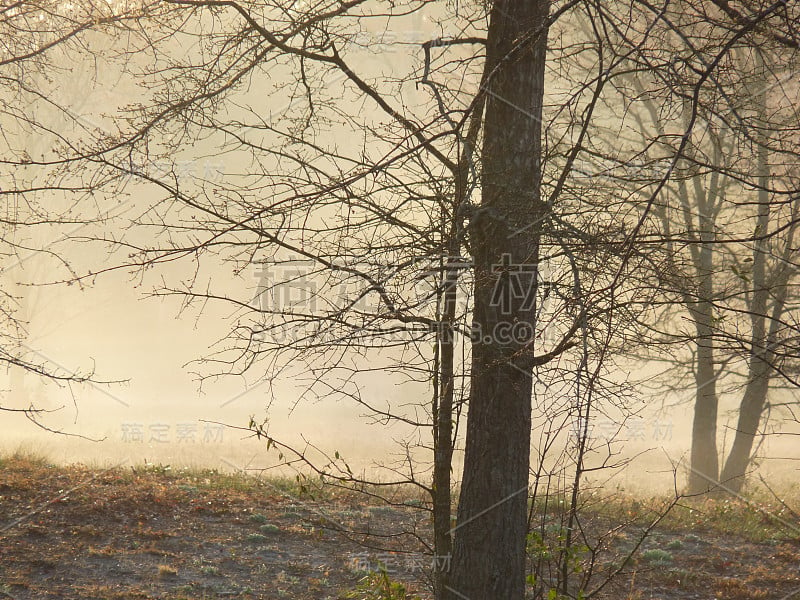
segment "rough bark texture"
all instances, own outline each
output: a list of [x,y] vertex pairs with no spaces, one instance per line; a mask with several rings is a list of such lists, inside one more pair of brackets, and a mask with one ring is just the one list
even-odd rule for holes
[[548,1],[504,0],[493,4],[488,34],[486,67],[488,76],[482,157],[482,201],[470,223],[475,276],[473,357],[464,467],[451,570],[445,598],[478,600],[502,598],[506,600],[524,599],[529,467],[530,457],[532,340],[535,323],[535,299],[539,238],[545,209],[539,196],[542,106]]

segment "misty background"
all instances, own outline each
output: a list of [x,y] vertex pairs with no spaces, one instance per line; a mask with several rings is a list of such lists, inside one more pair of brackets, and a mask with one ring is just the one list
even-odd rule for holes
[[[81,462],[99,466],[157,464],[227,470],[272,468],[279,460],[265,451],[265,443],[245,429],[252,418],[257,422],[268,419],[270,433],[301,447],[308,441],[330,455],[338,451],[353,468],[381,476],[375,465],[394,460],[400,442],[413,433],[397,421],[388,427],[364,417],[363,408],[339,399],[298,400],[306,385],[301,378],[260,379],[255,375],[199,378],[210,373],[201,360],[223,347],[236,315],[213,304],[185,307],[179,298],[149,298],[149,291],[164,275],[179,280],[193,275],[180,264],[162,265],[143,279],[122,271],[104,273],[81,284],[63,285],[63,258],[81,272],[98,262],[97,244],[63,243],[64,230],[44,228],[18,235],[38,236],[30,245],[50,247],[55,255],[21,252],[4,260],[1,284],[18,299],[19,319],[27,325],[23,348],[29,357],[54,364],[69,373],[94,373],[98,380],[109,382],[61,385],[12,368],[1,373],[0,390],[4,404],[22,407],[32,404],[51,411],[41,418],[42,424],[65,435],[43,430],[20,414],[0,413],[1,451],[32,450],[60,463]],[[589,435],[601,447],[610,443],[618,461],[631,460],[627,468],[601,475],[606,485],[651,491],[673,489],[673,467],[682,476],[681,464],[689,454],[694,389],[655,400],[644,391],[637,393],[631,416],[623,424],[614,413],[596,416]],[[70,76],[58,80],[59,103],[70,107],[79,122],[90,128],[113,130],[113,110],[135,100],[138,91],[117,72],[89,62],[71,67]],[[409,59],[420,51],[420,43],[441,34],[434,21],[417,12],[403,22],[394,17],[391,32],[374,20],[353,46],[373,45],[358,55],[359,66],[376,74],[407,70]],[[202,177],[208,180],[246,171],[247,165],[200,143],[182,151],[175,174],[180,178]],[[796,476],[800,451],[792,436],[767,436],[758,454],[771,457],[761,463],[759,472],[790,483]],[[387,374],[368,374],[359,381],[364,396],[398,404],[408,401],[424,401],[425,387]],[[257,300],[263,265],[251,265],[250,272],[236,278],[220,263],[203,274],[219,285],[229,281],[231,293]],[[116,221],[139,210],[147,197],[147,188],[130,182],[111,216]],[[722,397],[721,415],[731,410],[726,426],[734,426],[738,397]],[[73,237],[103,235],[98,224],[77,227],[67,233]],[[410,105],[423,99],[411,85],[402,99]],[[37,169],[19,169],[14,178],[33,181]],[[11,202],[3,208],[9,217],[21,208]],[[657,375],[655,366],[651,373],[636,372],[636,380]],[[277,102],[269,109],[277,113],[290,108]],[[789,422],[783,430],[800,434],[800,428]],[[58,116],[40,112],[42,119],[52,118],[57,129]],[[374,52],[375,44],[384,44],[388,52]],[[617,376],[624,381],[629,376],[624,367]],[[64,200],[51,196],[42,201],[56,203]],[[99,261],[114,264],[114,255]],[[46,148],[50,140],[36,141]]]

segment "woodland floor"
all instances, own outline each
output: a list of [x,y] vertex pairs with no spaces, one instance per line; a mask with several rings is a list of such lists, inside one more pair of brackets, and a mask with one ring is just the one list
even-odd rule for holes
[[[62,598],[89,599],[202,599],[233,598],[357,599],[403,598],[399,595],[383,596],[365,583],[365,574],[383,564],[391,580],[402,582],[410,597],[431,598],[426,577],[430,565],[419,539],[429,539],[431,523],[407,496],[396,495],[397,506],[377,505],[349,492],[310,492],[295,482],[198,472],[174,473],[160,469],[118,469],[105,471],[78,466],[54,467],[44,461],[13,457],[0,460],[0,597],[15,600]],[[616,579],[596,594],[596,598],[642,600],[712,599],[727,600],[800,598],[800,547],[792,516],[781,506],[738,505],[722,501],[708,501],[675,510],[676,517],[665,519]],[[627,499],[587,520],[596,528],[613,529],[619,521],[647,522],[645,504]],[[599,570],[613,568],[636,541],[636,533],[619,531],[598,560]],[[587,558],[577,554],[576,565]]]

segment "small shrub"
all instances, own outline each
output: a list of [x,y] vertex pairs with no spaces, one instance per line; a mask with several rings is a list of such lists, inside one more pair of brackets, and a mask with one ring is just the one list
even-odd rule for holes
[[264,524],[258,529],[264,534],[271,534],[280,532],[280,528],[273,524]]
[[247,536],[247,541],[253,543],[262,543],[267,540],[267,536],[257,533],[252,533]]
[[385,569],[381,569],[380,571],[372,572],[362,579],[354,590],[347,593],[344,597],[349,599],[364,600],[421,600],[419,596],[415,595],[409,595],[406,591],[405,586],[398,582],[392,581]]

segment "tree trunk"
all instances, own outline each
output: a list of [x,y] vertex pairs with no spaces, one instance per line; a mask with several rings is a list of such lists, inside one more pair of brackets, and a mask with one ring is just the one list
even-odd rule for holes
[[700,307],[695,307],[692,311],[698,336],[695,378],[696,389],[690,459],[690,471],[688,481],[688,493],[693,494],[703,493],[713,488],[718,479],[719,471],[719,464],[717,444],[717,428],[718,400],[716,388],[716,372],[714,366],[714,352],[711,322],[712,317],[710,304],[704,301]]
[[720,479],[724,489],[737,493],[741,492],[751,459],[752,451],[766,401],[769,385],[769,366],[764,363],[761,358],[754,356],[750,359],[758,364],[751,365],[751,378],[746,388],[744,396],[740,405],[737,426],[733,445],[725,463]]
[[[688,304],[697,335],[695,378],[695,400],[690,459],[690,471],[688,481],[688,493],[693,494],[702,493],[713,488],[719,474],[719,464],[717,444],[717,429],[718,399],[716,387],[717,374],[714,363],[714,316],[711,301],[714,293],[713,254],[713,244],[701,243],[693,259],[699,282],[696,301]],[[701,222],[700,238],[702,242],[710,242],[709,235],[713,236],[713,224]],[[698,204],[703,201],[697,198]]]
[[463,475],[450,576],[445,599],[487,599],[521,600],[525,594],[527,507],[530,454],[532,360],[538,251],[542,219],[546,212],[539,195],[542,108],[548,4],[545,0],[499,0],[493,4],[487,42],[486,75],[486,110],[482,156],[482,201],[470,222],[475,272],[473,355]]
[[[772,254],[766,240],[763,236],[753,242],[752,293],[748,308],[751,322],[751,333],[748,363],[748,379],[740,406],[734,441],[720,479],[725,488],[737,494],[741,491],[750,461],[755,440],[767,398],[771,373],[772,347],[776,331],[775,327],[780,320],[785,300],[786,287],[769,281],[767,260]],[[758,217],[755,231],[766,235],[769,229],[771,212],[769,191],[769,158],[765,133],[766,87],[760,79],[754,98],[757,103],[759,127],[756,138],[759,145],[757,151],[758,185]],[[769,296],[775,296],[772,326],[767,327]],[[754,57],[758,70],[764,69],[760,52],[756,51]]]
[[[695,400],[688,484],[688,492],[692,494],[703,493],[714,488],[719,477],[719,462],[717,440],[718,396],[716,386],[718,374],[715,365],[715,316],[713,303],[716,292],[714,257],[716,232],[715,219],[717,212],[711,209],[717,197],[705,189],[700,178],[696,175],[693,180],[694,188],[694,201],[698,215],[698,244],[692,251],[692,258],[698,283],[695,298],[689,298],[688,307],[696,330]],[[684,187],[684,210],[691,206]],[[693,152],[690,146],[686,151]]]
[[447,586],[447,559],[452,553],[451,520],[451,477],[453,446],[453,428],[455,355],[454,351],[455,339],[454,325],[456,314],[458,270],[461,263],[458,259],[459,241],[454,227],[450,232],[449,255],[444,266],[444,287],[439,318],[440,324],[438,335],[438,352],[439,360],[437,393],[433,410],[434,452],[433,500],[434,544],[433,576],[435,597],[441,598]]

